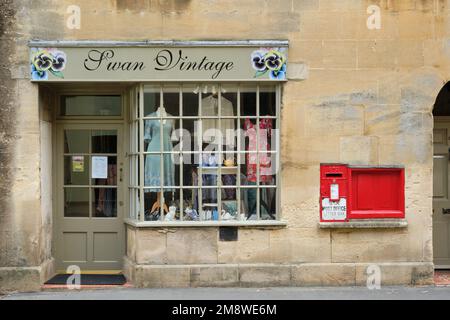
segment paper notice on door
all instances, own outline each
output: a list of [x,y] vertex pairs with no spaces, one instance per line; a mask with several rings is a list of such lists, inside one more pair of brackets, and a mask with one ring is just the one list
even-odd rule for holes
[[108,158],[107,156],[92,156],[92,178],[95,179],[105,179],[107,178]]
[[75,172],[84,172],[84,156],[72,156],[72,171]]

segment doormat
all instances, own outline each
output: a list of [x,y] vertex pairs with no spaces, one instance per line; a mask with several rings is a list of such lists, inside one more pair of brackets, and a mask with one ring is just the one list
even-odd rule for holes
[[450,285],[450,270],[435,270],[434,281],[436,286],[442,285],[446,285],[444,286]]
[[[123,285],[126,283],[126,279],[123,275],[119,274],[111,274],[113,275],[105,274],[80,274],[80,285]],[[73,274],[59,274],[44,283],[47,285],[66,285],[68,278]],[[74,284],[73,278],[68,284]]]

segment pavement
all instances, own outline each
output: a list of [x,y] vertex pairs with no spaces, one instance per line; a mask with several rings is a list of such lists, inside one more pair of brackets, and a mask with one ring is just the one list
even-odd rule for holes
[[426,286],[418,287],[398,286],[396,287],[383,287],[371,290],[365,287],[288,287],[266,288],[172,288],[150,289],[123,287],[117,287],[105,289],[58,290],[44,291],[32,293],[14,293],[0,297],[0,300],[173,300],[298,300],[450,300],[450,286]]

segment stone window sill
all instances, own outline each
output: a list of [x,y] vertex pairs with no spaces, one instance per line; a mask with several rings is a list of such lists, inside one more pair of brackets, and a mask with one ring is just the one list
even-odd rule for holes
[[354,219],[347,222],[319,222],[319,228],[326,229],[357,229],[380,228],[406,228],[408,225],[406,219]]
[[270,228],[283,228],[287,226],[287,222],[285,221],[262,220],[258,221],[138,221],[129,219],[125,219],[124,222],[129,225],[134,227],[141,228],[182,227],[223,227],[227,226],[234,227],[247,227]]

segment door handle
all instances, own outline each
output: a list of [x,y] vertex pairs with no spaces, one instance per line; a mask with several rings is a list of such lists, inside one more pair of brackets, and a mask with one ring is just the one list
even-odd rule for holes
[[450,214],[450,208],[443,208],[442,210],[442,214]]

